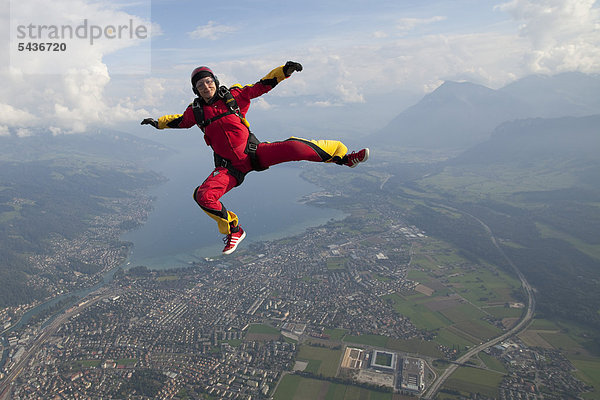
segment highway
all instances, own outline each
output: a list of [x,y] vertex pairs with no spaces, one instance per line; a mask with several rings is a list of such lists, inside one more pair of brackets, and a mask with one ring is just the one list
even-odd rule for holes
[[528,299],[526,312],[515,326],[503,334],[489,341],[476,346],[468,350],[469,351],[456,360],[456,364],[451,364],[443,373],[439,375],[426,391],[422,398],[428,400],[432,400],[444,383],[460,365],[458,364],[463,364],[479,352],[497,344],[518,333],[528,326],[533,317],[535,309],[535,300],[533,290],[525,277],[513,262],[512,262],[499,245],[491,229],[482,221],[478,218],[468,213],[445,206],[443,207],[453,211],[462,213],[475,219],[483,226],[494,245],[514,271],[520,280]]

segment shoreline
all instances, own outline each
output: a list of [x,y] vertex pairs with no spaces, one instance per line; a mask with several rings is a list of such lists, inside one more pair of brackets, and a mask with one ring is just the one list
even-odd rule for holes
[[[289,203],[295,207],[294,213],[279,229],[268,231],[268,224],[273,225],[277,217],[257,217],[251,205],[244,210],[247,215],[241,215],[243,227],[249,233],[242,246],[250,244],[277,240],[300,234],[311,228],[317,227],[325,224],[332,220],[341,220],[347,217],[348,213],[336,208],[324,208],[317,204],[310,204],[310,200],[317,198],[324,193],[326,189],[305,178],[303,168],[284,167],[273,171],[279,173],[272,179],[278,184],[277,178],[284,183],[290,182],[290,178],[287,174],[292,173],[295,179],[301,180],[303,184],[311,185],[308,192],[295,193],[293,198],[287,199],[285,204]],[[120,237],[120,241],[133,243],[125,262],[126,269],[137,266],[144,266],[150,269],[157,269],[161,270],[191,266],[195,262],[208,258],[216,258],[222,256],[221,234],[217,231],[213,221],[200,213],[198,220],[203,229],[197,237],[198,245],[182,243],[178,248],[169,249],[157,255],[144,256],[140,254],[144,249],[136,248],[135,243],[136,239],[157,241],[157,237],[149,230],[158,228],[156,221],[151,221],[149,227],[136,238],[136,230],[123,233]],[[253,196],[253,202],[264,193],[259,182],[256,189],[249,183],[239,189],[236,198],[226,200],[233,204],[232,208],[238,209],[245,196]],[[298,209],[297,206],[306,207],[318,211],[312,215],[303,208]],[[151,213],[157,212],[158,207],[155,203]],[[164,215],[155,216],[156,220],[165,219]],[[158,204],[166,199],[155,199]],[[265,202],[274,201],[266,197]],[[323,215],[323,209],[327,210],[327,215]],[[146,243],[144,247],[153,249]],[[266,208],[264,215],[269,215]],[[158,194],[154,190],[153,197]],[[152,214],[147,217],[152,220]],[[159,242],[157,246],[163,245]]]

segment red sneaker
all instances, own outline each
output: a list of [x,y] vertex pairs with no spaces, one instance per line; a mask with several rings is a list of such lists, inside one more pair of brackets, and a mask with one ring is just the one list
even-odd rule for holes
[[357,152],[353,152],[346,155],[347,161],[343,164],[353,168],[360,163],[363,162],[367,161],[369,157],[369,150],[368,148],[364,148]]
[[226,247],[222,250],[223,254],[229,254],[233,253],[236,249],[239,243],[245,238],[246,234],[242,228],[238,226],[238,232],[232,232],[223,239]]

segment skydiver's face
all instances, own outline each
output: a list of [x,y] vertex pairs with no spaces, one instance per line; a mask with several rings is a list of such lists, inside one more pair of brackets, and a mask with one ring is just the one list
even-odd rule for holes
[[216,85],[214,79],[211,77],[206,77],[201,79],[196,82],[196,89],[202,98],[207,102],[212,99],[216,92]]

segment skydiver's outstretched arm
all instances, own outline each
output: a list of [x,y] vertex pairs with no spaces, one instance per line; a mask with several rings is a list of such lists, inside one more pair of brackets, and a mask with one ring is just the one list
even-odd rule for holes
[[158,119],[158,121],[152,118],[147,118],[142,121],[140,125],[151,125],[158,129],[163,129],[170,128],[174,129],[189,128],[195,125],[196,123],[193,113],[192,105],[190,104],[187,108],[183,114],[164,115]]

